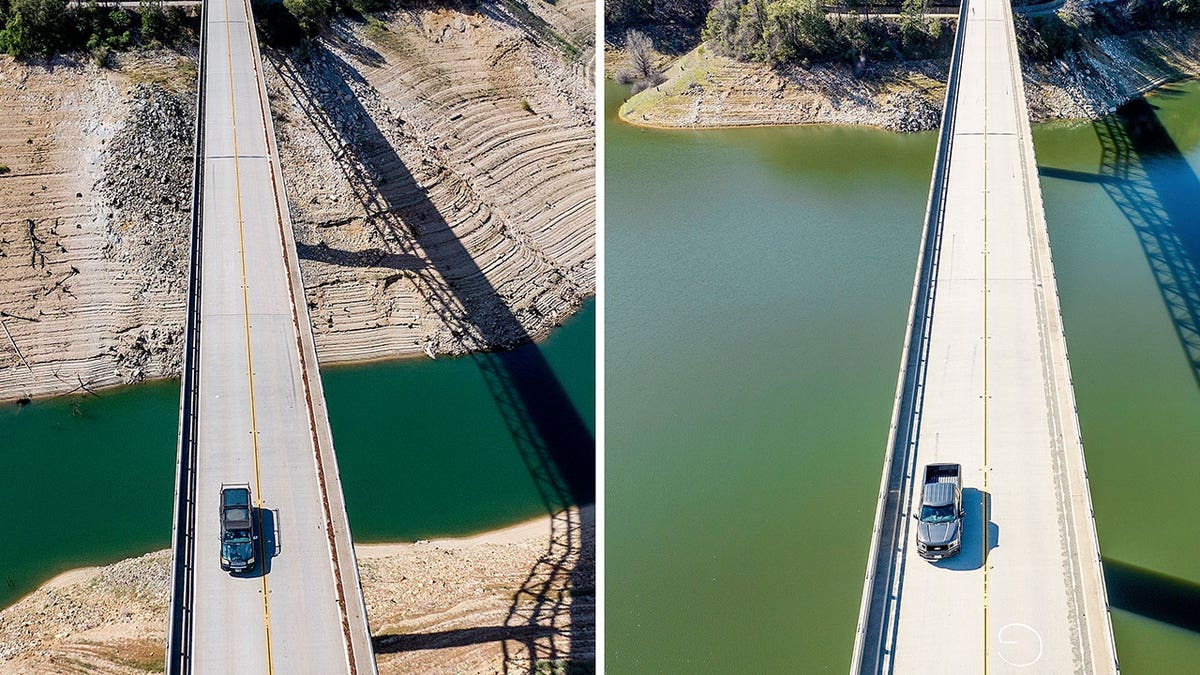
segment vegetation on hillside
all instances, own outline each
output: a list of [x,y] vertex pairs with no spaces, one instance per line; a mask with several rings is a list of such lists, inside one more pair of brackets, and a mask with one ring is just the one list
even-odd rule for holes
[[953,32],[946,20],[927,18],[928,0],[903,0],[899,20],[886,20],[866,14],[867,5],[850,0],[839,11],[828,11],[820,0],[715,0],[702,34],[704,39],[721,52],[738,59],[769,62],[776,65],[840,60],[859,67],[869,60],[894,60],[898,58],[927,58],[947,55],[952,45]]
[[118,7],[101,5],[94,0],[85,4],[69,5],[67,0],[0,0],[0,51],[18,57],[41,55],[46,56],[63,52],[88,52],[102,65],[110,52],[125,50],[134,47],[171,46],[194,39],[194,15],[179,7],[163,7],[160,1],[142,0],[137,10],[128,10]]
[[1022,58],[1040,62],[1054,60],[1081,46],[1086,40],[1105,35],[1118,34],[1155,27],[1200,26],[1200,0],[1116,0],[1105,3],[1085,4],[1079,0],[1069,0],[1061,10],[1052,14],[1029,17],[1018,15],[1014,19]]
[[[694,47],[702,39],[716,51],[736,59],[782,65],[841,61],[860,69],[869,62],[948,57],[953,45],[954,21],[928,17],[930,0],[710,0],[656,0],[606,0],[605,13],[609,39],[620,44],[630,30],[650,36],[658,52],[671,53]],[[1022,56],[1039,62],[1058,58],[1090,37],[1152,27],[1200,24],[1200,0],[1123,0],[1085,5],[1079,0],[1069,0],[1061,11],[1031,17],[1015,16]],[[1035,4],[1041,0],[1029,0],[1013,4]],[[883,11],[894,14],[889,18],[877,16]]]

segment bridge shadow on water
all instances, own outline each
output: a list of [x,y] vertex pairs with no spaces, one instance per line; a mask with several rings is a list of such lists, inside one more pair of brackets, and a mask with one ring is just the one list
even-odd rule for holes
[[[1140,97],[1092,125],[1102,148],[1098,174],[1040,167],[1041,176],[1099,184],[1135,230],[1196,383],[1200,387],[1200,180],[1158,117],[1154,105]],[[1104,559],[1103,566],[1111,606],[1194,632],[1200,632],[1200,585],[1112,559]],[[1167,97],[1180,94],[1166,87],[1158,92]]]
[[1154,106],[1142,97],[1119,108],[1115,113],[1093,123],[1101,148],[1100,168],[1097,174],[1041,167],[1042,176],[1099,184],[1135,230],[1196,382],[1200,387],[1200,209],[1196,206],[1200,195],[1200,180],[1157,117]]
[[1200,586],[1194,582],[1173,577],[1107,557],[1102,562],[1110,606],[1200,634]]
[[[551,517],[550,543],[513,598],[503,625],[423,634],[376,636],[376,652],[385,653],[501,642],[507,673],[534,673],[570,665],[572,660],[591,661],[594,657],[595,592],[594,509],[569,508],[595,503],[595,443],[592,435],[539,348],[397,152],[406,140],[382,131],[367,112],[355,89],[370,91],[356,70],[318,39],[305,57],[265,53],[293,98],[332,153],[366,215],[364,229],[371,233],[371,248],[360,251],[341,251],[319,246],[299,245],[301,257],[331,264],[358,267],[384,266],[398,270],[411,280],[428,308],[436,312],[454,337],[465,346],[484,344],[523,345],[510,351],[492,351],[471,355],[486,382]],[[442,171],[438,181],[455,180],[450,172]],[[341,34],[333,40],[354,39]]]

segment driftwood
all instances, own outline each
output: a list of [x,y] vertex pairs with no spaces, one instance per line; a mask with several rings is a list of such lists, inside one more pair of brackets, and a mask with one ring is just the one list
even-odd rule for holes
[[39,255],[41,259],[41,266],[45,268],[45,257],[40,249],[40,245],[47,242],[37,237],[35,233],[35,222],[31,219],[26,220],[28,228],[28,237],[30,241],[31,249],[31,267],[37,267]]
[[33,372],[32,368],[26,360],[21,352],[3,320],[0,318],[0,326],[8,338],[15,352],[21,361],[30,372]]
[[40,322],[40,319],[32,317],[28,317],[20,315],[13,314],[2,310],[0,310],[0,317],[8,318],[12,318],[35,323]]

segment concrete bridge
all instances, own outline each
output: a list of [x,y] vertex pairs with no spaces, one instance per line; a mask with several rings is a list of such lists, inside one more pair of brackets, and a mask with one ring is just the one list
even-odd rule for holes
[[[173,588],[166,668],[168,673],[375,673],[376,668],[319,374],[251,12],[248,0],[205,0],[203,6],[192,247],[173,544]],[[219,495],[222,483],[248,483],[252,489],[257,566],[246,574],[225,572],[220,568]]]
[[[1009,0],[966,0],[962,5],[895,402],[853,654],[851,673],[1119,673],[1089,490]],[[922,467],[935,462],[962,463],[965,510],[962,552],[933,564],[917,556],[913,515],[919,502]]]

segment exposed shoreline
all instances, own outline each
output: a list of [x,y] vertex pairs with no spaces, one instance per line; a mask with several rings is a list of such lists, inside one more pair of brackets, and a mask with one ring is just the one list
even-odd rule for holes
[[[892,131],[928,131],[939,125],[948,60],[932,60],[877,64],[869,68],[865,77],[855,77],[848,68],[837,64],[775,69],[760,63],[741,62],[713,54],[704,44],[662,65],[667,81],[630,97],[620,106],[619,119],[629,125],[658,129],[697,129],[825,124],[868,125]],[[1032,122],[1097,119],[1147,92],[1170,83],[1200,77],[1200,29],[1150,29],[1101,38],[1046,64],[1025,62],[1022,71]],[[611,64],[623,62],[624,57],[611,48],[608,55]]]
[[[477,534],[417,541],[355,545],[380,673],[501,671],[516,664],[527,666],[526,634],[537,627],[546,637],[538,646],[557,655],[556,662],[589,663],[595,660],[595,509],[594,504]],[[69,663],[118,674],[161,670],[169,603],[170,550],[157,551],[105,565],[63,571],[0,612],[0,666],[34,674],[60,672],[56,664]],[[513,611],[533,570],[548,559],[570,571],[539,590],[563,602],[553,615],[541,615],[536,626]],[[514,637],[506,640],[504,630],[497,630],[498,638],[461,645],[453,640],[439,642],[443,634],[509,627]],[[552,555],[548,552],[561,549],[564,538],[572,543],[565,552]],[[550,539],[557,536],[560,543],[556,550]]]
[[[569,0],[534,5],[546,23],[533,30],[503,12],[426,6],[395,12],[372,24],[338,20],[303,57],[265,50],[264,66],[318,356],[326,365],[512,348],[542,338],[573,315],[595,291],[594,91],[591,79],[591,2]],[[0,55],[0,161],[11,169],[0,181],[0,401],[17,401],[179,376],[186,297],[192,119],[196,86],[194,53],[159,51],[119,55],[111,70],[71,56],[26,64]]]

